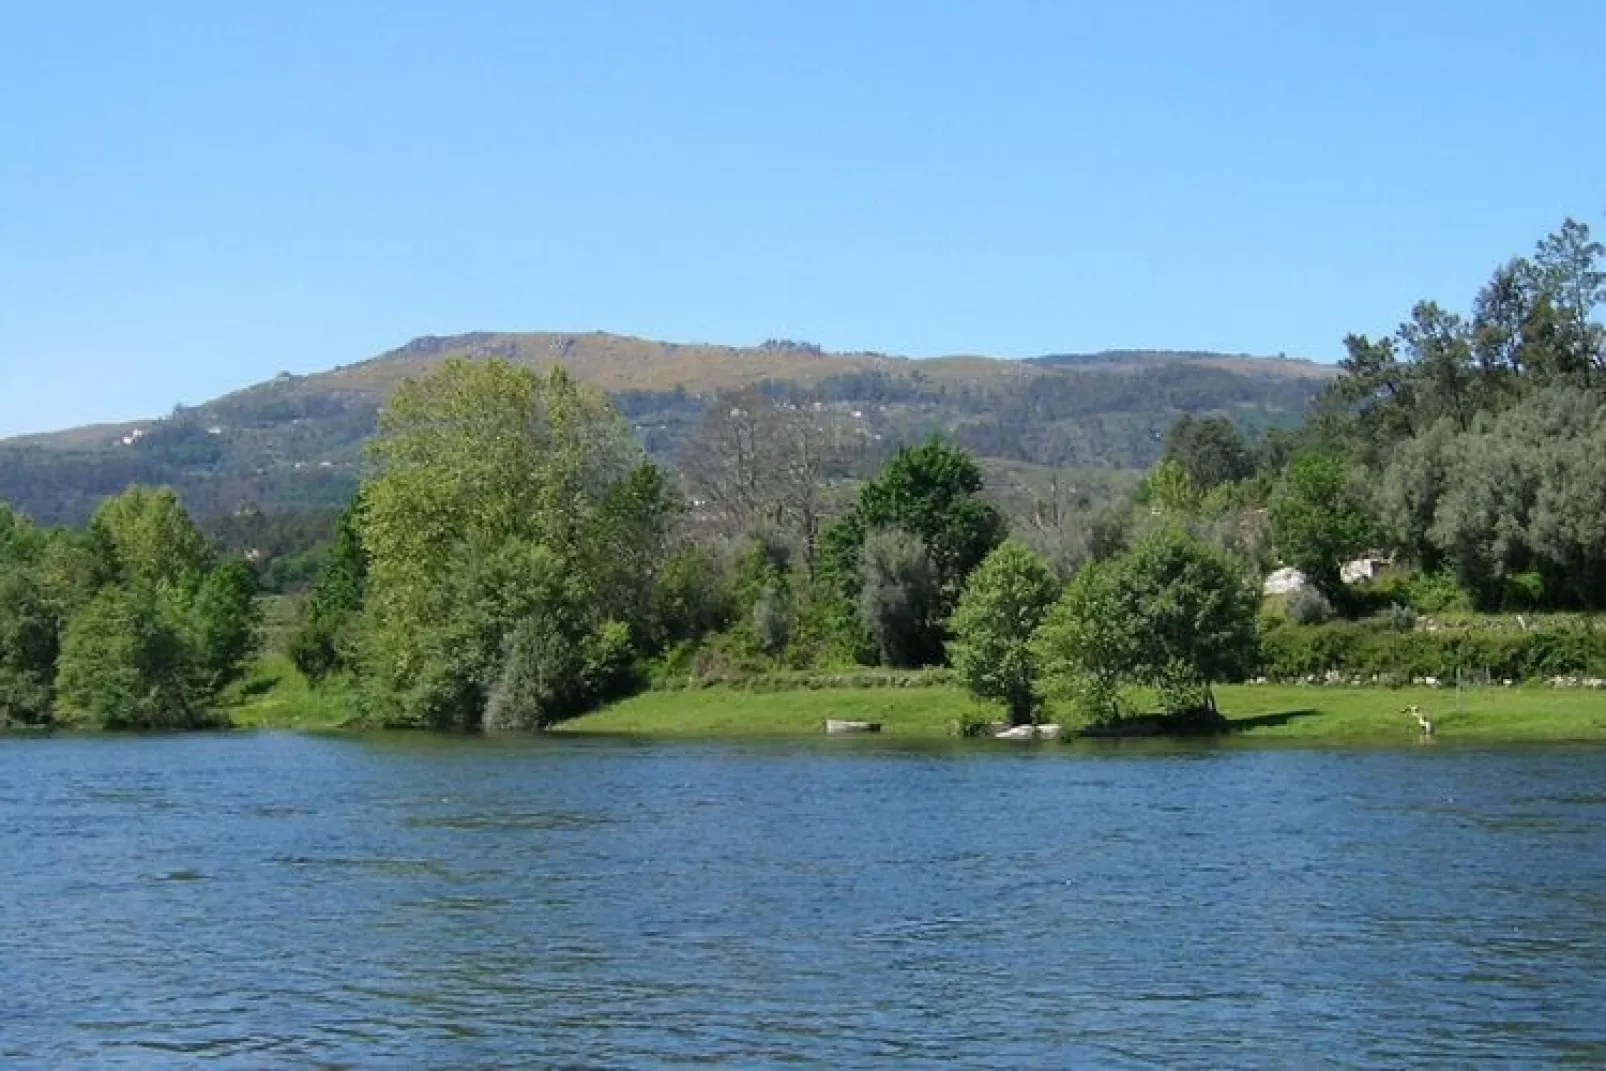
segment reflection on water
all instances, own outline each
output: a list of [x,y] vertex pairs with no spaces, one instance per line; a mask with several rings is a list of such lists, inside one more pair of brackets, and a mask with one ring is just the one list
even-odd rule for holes
[[232,1065],[568,1063],[615,1065],[684,1061],[1034,1065],[1361,1065],[1606,1062],[1606,749],[1455,749],[1348,751],[1117,744],[1018,753],[985,746],[900,748],[888,741],[706,747],[581,739],[501,741],[265,735],[0,739],[0,1062],[168,1065],[203,1056]]

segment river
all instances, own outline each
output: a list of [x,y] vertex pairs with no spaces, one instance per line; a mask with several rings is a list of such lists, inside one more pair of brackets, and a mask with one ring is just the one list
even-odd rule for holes
[[770,1064],[1005,1066],[1405,1066],[1606,1061],[1606,748],[1315,749],[1137,743],[1017,751],[986,745],[907,749],[886,741],[697,745],[575,738],[502,740],[247,733],[191,736],[0,738],[0,1062],[7,1066],[370,1066]]

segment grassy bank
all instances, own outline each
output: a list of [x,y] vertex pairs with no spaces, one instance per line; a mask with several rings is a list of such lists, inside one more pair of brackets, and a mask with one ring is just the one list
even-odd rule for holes
[[[1253,739],[1284,739],[1311,742],[1413,742],[1421,737],[1415,722],[1401,711],[1413,703],[1435,723],[1437,739],[1480,741],[1606,741],[1606,693],[1538,687],[1468,691],[1422,688],[1394,689],[1244,685],[1218,689],[1218,701],[1235,735]],[[826,718],[882,721],[887,736],[910,739],[950,737],[959,718],[980,711],[996,717],[996,710],[979,705],[955,686],[900,689],[853,689],[759,693],[725,689],[645,693],[563,726],[562,731],[672,737],[766,737],[819,735]]]
[[317,689],[312,688],[285,655],[272,654],[259,660],[248,677],[229,690],[222,712],[233,726],[240,728],[278,728],[308,730],[325,730],[346,727],[357,715],[354,695],[349,687],[338,681],[328,683]]
[[[1421,734],[1403,708],[1414,704],[1436,724],[1436,738],[1448,741],[1606,741],[1606,690],[1556,689],[1540,685],[1512,688],[1455,689],[1244,685],[1218,688],[1217,698],[1235,736],[1315,742],[1412,742]],[[886,736],[902,739],[950,738],[963,718],[999,719],[1000,709],[978,703],[957,686],[912,680],[893,686],[787,687],[772,689],[726,687],[649,691],[563,725],[558,731],[704,739],[819,735],[827,718],[880,721]],[[311,689],[283,655],[265,656],[248,679],[233,689],[224,712],[236,727],[323,730],[345,728],[357,715],[354,693],[339,681]],[[1049,710],[1048,720],[1058,720],[1065,712]]]

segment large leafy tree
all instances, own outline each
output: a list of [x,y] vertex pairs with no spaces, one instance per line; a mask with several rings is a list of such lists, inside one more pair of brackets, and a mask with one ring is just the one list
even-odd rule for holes
[[949,648],[950,661],[969,690],[979,698],[1003,702],[1014,725],[1030,722],[1037,705],[1035,665],[1030,654],[1030,641],[1059,594],[1058,584],[1048,563],[1020,541],[1007,540],[994,550],[971,577],[951,623],[954,639]]
[[940,588],[936,571],[926,547],[917,537],[898,529],[882,529],[871,533],[861,552],[859,604],[860,617],[873,639],[882,664],[908,668],[939,662],[943,652],[938,612]]
[[1259,600],[1254,582],[1232,559],[1174,526],[1160,530],[1117,559],[1085,567],[1047,617],[1032,645],[1048,690],[1073,697],[1094,721],[1119,717],[1123,709],[1122,689],[1139,685],[1156,690],[1167,712],[1215,714],[1212,684],[1241,678],[1251,670],[1258,653],[1257,613]]
[[984,482],[979,468],[968,453],[935,437],[920,446],[902,449],[890,459],[876,478],[865,484],[853,506],[824,532],[823,555],[828,570],[850,602],[858,603],[863,573],[861,567],[862,552],[871,533],[883,529],[899,529],[921,542],[935,575],[936,595],[922,629],[934,638],[923,657],[940,657],[941,624],[951,613],[970,574],[1003,539],[1008,525],[998,510],[979,496]]
[[[379,434],[370,450],[376,474],[362,489],[361,530],[367,557],[363,688],[373,713],[388,723],[478,729],[497,681],[529,681],[505,672],[508,658],[552,649],[550,622],[561,622],[570,642],[593,646],[623,625],[630,636],[646,636],[653,578],[662,557],[664,529],[674,501],[660,473],[644,461],[629,428],[598,392],[582,386],[560,369],[540,376],[502,361],[453,360],[428,376],[404,384],[381,415]],[[506,694],[528,696],[542,691],[510,683]],[[506,725],[546,720],[508,716]],[[566,713],[579,712],[573,702],[561,704]]]

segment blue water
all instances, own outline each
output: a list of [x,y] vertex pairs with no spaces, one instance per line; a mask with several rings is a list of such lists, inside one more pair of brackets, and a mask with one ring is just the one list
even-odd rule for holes
[[1606,1062],[1606,748],[1341,750],[1143,745],[1015,751],[988,746],[906,750],[875,741],[715,746],[567,739],[517,741],[242,734],[181,737],[0,738],[0,1062],[8,1066],[364,1066],[769,1064],[1007,1066],[1369,1066]]

